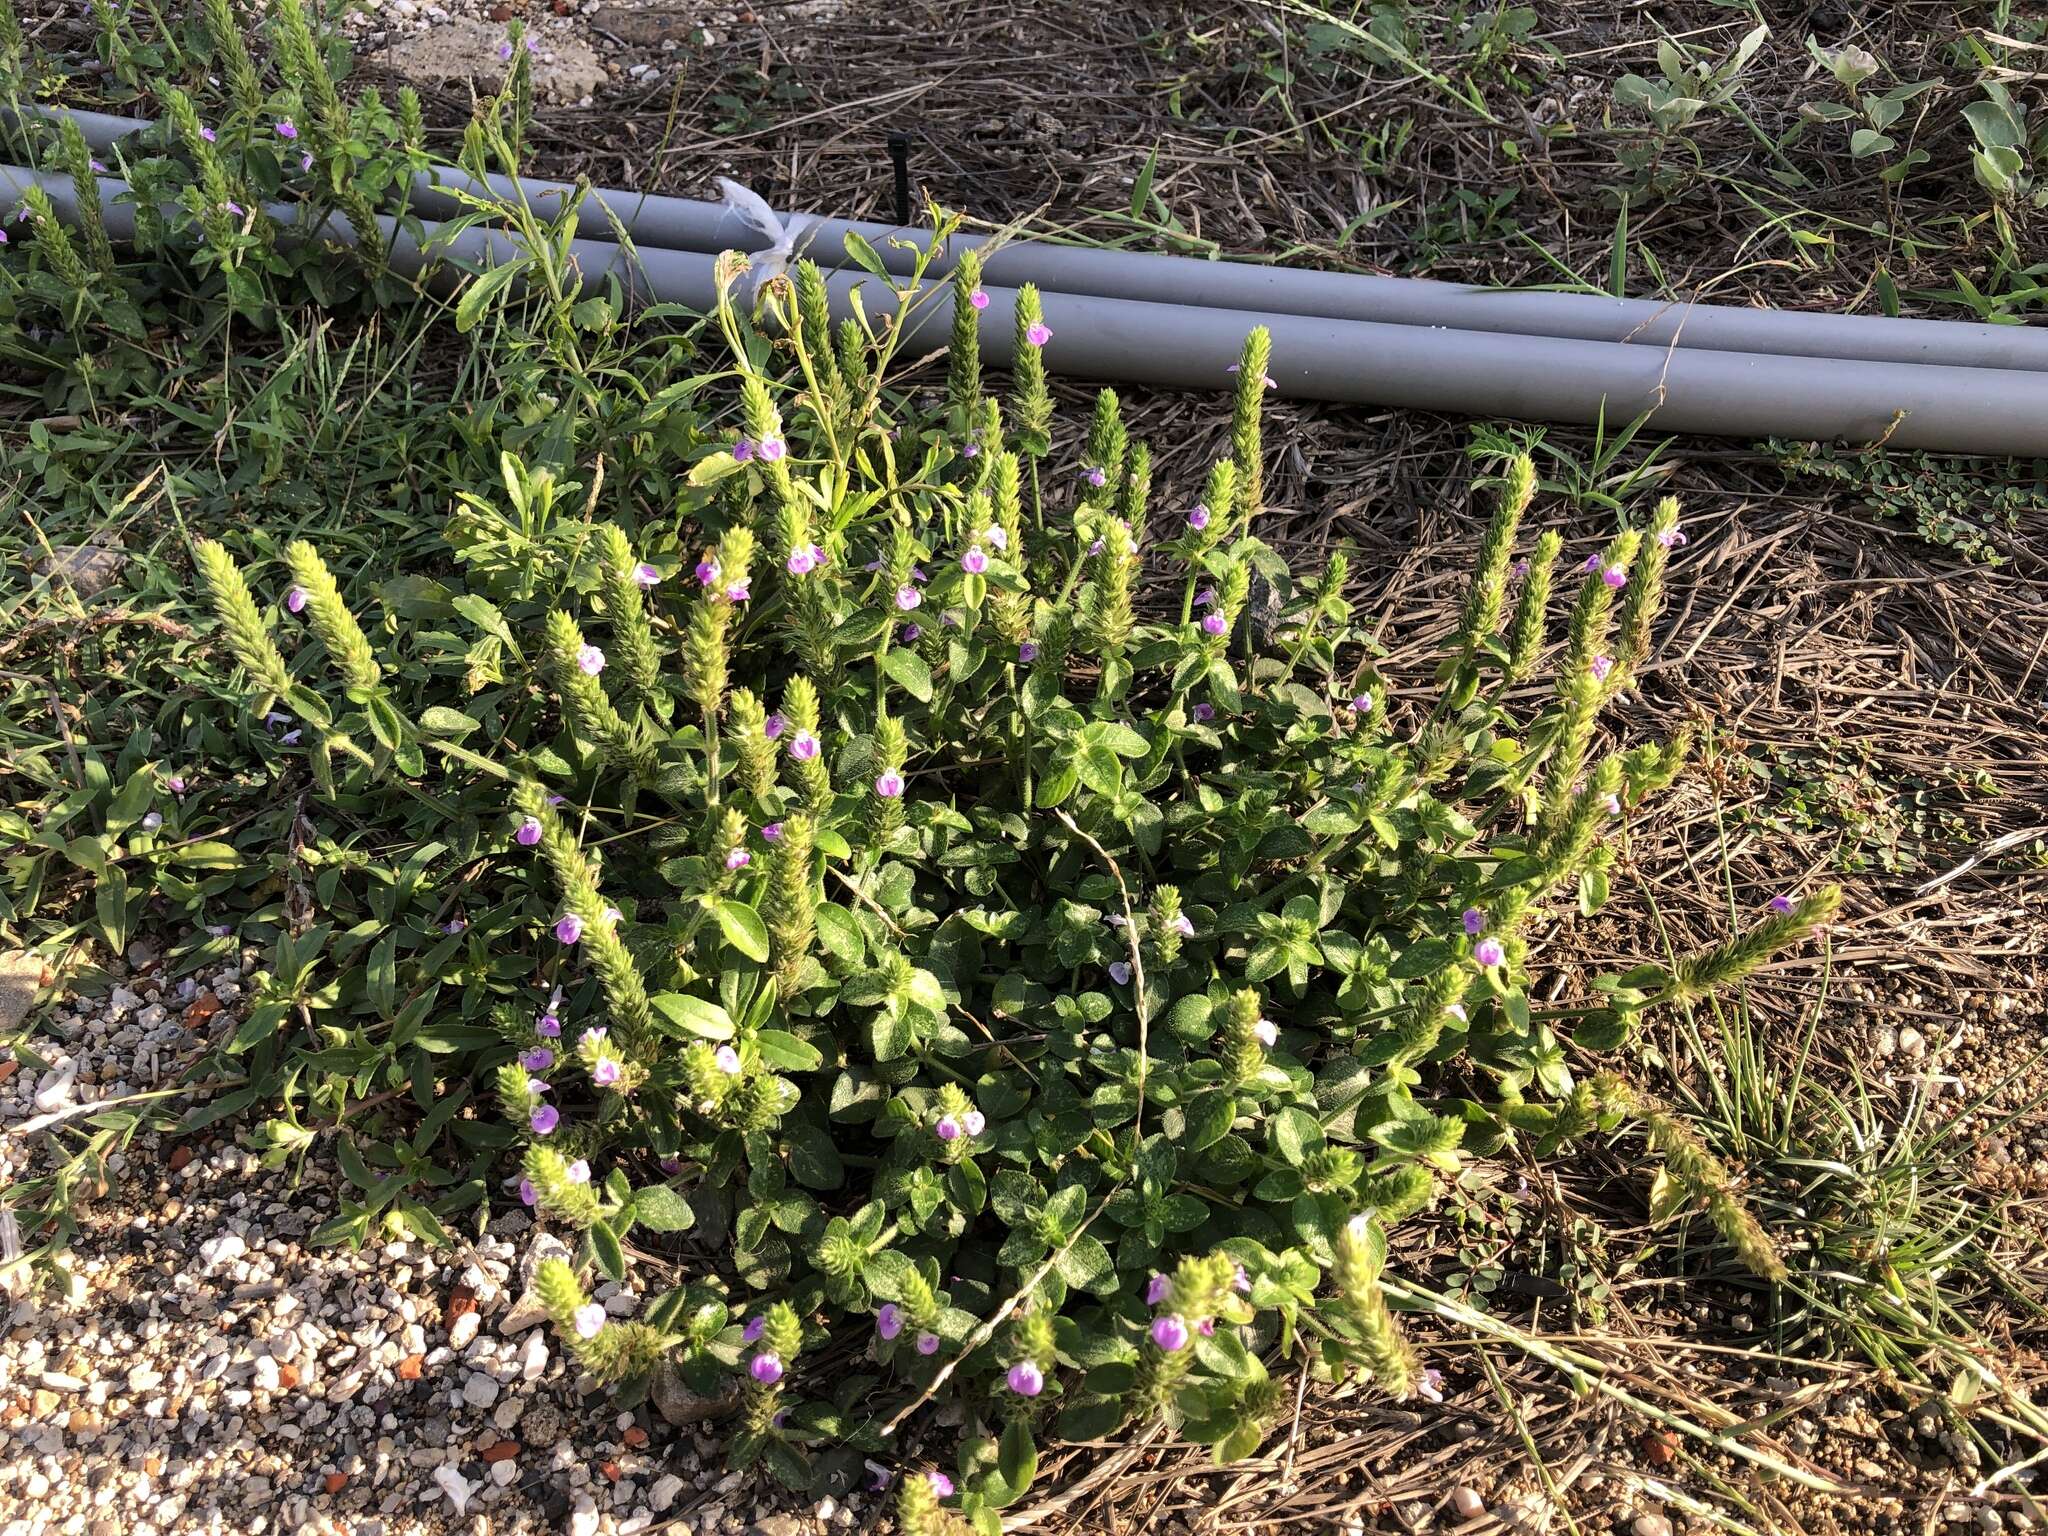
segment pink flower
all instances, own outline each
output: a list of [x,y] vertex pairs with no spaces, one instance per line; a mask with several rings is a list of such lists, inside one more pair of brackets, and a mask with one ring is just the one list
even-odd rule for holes
[[501,41],[497,49],[498,55],[502,62],[511,59],[513,52],[513,47],[510,41]]
[[1024,1360],[1014,1364],[1009,1368],[1006,1378],[1010,1390],[1019,1396],[1034,1397],[1040,1394],[1043,1389],[1044,1381],[1042,1373],[1032,1361]]
[[1474,960],[1481,966],[1489,969],[1501,965],[1505,958],[1504,946],[1498,938],[1489,937],[1480,940],[1474,948]]
[[591,1175],[588,1161],[580,1158],[567,1165],[564,1171],[569,1182],[581,1185],[588,1185]]
[[768,843],[778,843],[783,833],[783,824],[779,822],[774,822],[764,826],[761,830],[761,837]]
[[989,295],[982,289],[978,287],[969,294],[969,301],[973,308],[978,311],[987,309],[990,300]]
[[1241,1294],[1250,1294],[1252,1287],[1250,1277],[1242,1264],[1237,1264],[1235,1268],[1231,1288]]
[[577,667],[585,676],[596,676],[605,668],[606,660],[603,651],[594,645],[584,644],[577,651]]
[[934,1492],[942,1498],[951,1496],[955,1491],[955,1486],[950,1477],[941,1471],[933,1470],[927,1474],[928,1480]]
[[735,871],[747,865],[751,859],[751,854],[744,849],[734,848],[727,853],[724,862],[725,868],[729,871]]
[[1269,1019],[1261,1018],[1254,1023],[1253,1032],[1260,1045],[1268,1049],[1273,1048],[1277,1042],[1277,1026]]
[[749,1372],[754,1380],[767,1385],[772,1385],[780,1380],[784,1373],[784,1367],[780,1357],[770,1352],[764,1351],[755,1355],[749,1366]]
[[1040,648],[1037,643],[1027,640],[1019,644],[1018,660],[1020,664],[1030,664],[1036,661],[1040,653]]
[[720,566],[715,558],[707,557],[696,565],[694,574],[702,587],[710,587],[717,583],[721,574]]
[[988,564],[988,557],[979,546],[972,546],[961,556],[960,565],[963,571],[969,574],[981,574],[986,571]]
[[1678,527],[1674,526],[1657,534],[1656,538],[1659,545],[1667,549],[1688,543],[1688,535]]
[[1363,692],[1350,699],[1350,708],[1359,713],[1369,713],[1373,706],[1373,699],[1369,692]]
[[1149,1281],[1145,1293],[1145,1301],[1148,1306],[1156,1306],[1171,1293],[1171,1279],[1163,1273],[1154,1273]]
[[780,438],[763,438],[757,446],[756,452],[763,461],[772,463],[780,461],[787,453],[786,445]]
[[977,1109],[971,1109],[963,1118],[963,1127],[968,1137],[977,1137],[986,1129],[986,1117]]
[[1625,570],[1619,566],[1608,566],[1602,572],[1602,581],[1609,589],[1618,589],[1624,586],[1627,578]]
[[530,1114],[529,1120],[530,1128],[534,1134],[544,1136],[552,1133],[559,1123],[560,1115],[555,1106],[546,1104],[535,1106]]
[[743,1341],[748,1343],[757,1342],[764,1332],[766,1324],[765,1314],[756,1314],[748,1321],[743,1330]]
[[524,847],[532,847],[540,841],[542,834],[542,825],[538,819],[531,816],[523,817],[520,825],[514,834],[515,842]]
[[923,1332],[918,1335],[915,1344],[918,1354],[925,1356],[929,1356],[937,1352],[941,1341],[935,1333]]
[[308,601],[308,595],[305,589],[299,586],[294,586],[289,590],[286,600],[286,606],[289,612],[297,614],[303,611]]
[[1229,626],[1221,613],[1211,612],[1203,617],[1199,625],[1204,633],[1212,637],[1225,635]]
[[186,793],[187,784],[185,778],[178,776],[173,776],[166,779],[166,786],[174,795],[182,795]]
[[1428,1368],[1422,1372],[1416,1386],[1417,1394],[1429,1402],[1438,1403],[1443,1402],[1443,1387],[1444,1379],[1441,1371],[1435,1368]]
[[876,1313],[876,1326],[880,1337],[885,1340],[894,1340],[901,1332],[904,1322],[901,1308],[893,1303],[885,1303]]
[[714,1054],[714,1062],[722,1072],[730,1076],[739,1075],[743,1069],[743,1063],[736,1049],[730,1045],[721,1045]]
[[755,452],[753,443],[744,437],[735,441],[730,451],[735,461],[743,463],[748,461],[753,457]]
[[538,1192],[529,1179],[522,1177],[518,1184],[518,1192],[521,1202],[526,1206],[531,1207],[537,1204]]
[[591,1077],[594,1084],[601,1086],[611,1086],[617,1084],[622,1076],[620,1064],[608,1057],[598,1059],[592,1068]]
[[1485,914],[1477,908],[1467,907],[1462,914],[1462,925],[1467,936],[1476,936],[1483,931],[1486,921]]
[[874,790],[877,796],[886,799],[900,798],[904,791],[904,781],[900,772],[892,769],[879,774],[874,781]]
[[[1262,374],[1261,378],[1265,388],[1273,389],[1278,386],[1270,374]],[[1228,367],[1227,372],[1234,374],[1241,372],[1242,364],[1233,364]]]
[[1783,915],[1790,913],[1793,909],[1794,903],[1788,896],[1781,894],[1773,897],[1768,904],[1768,910],[1775,914]]
[[216,132],[210,126],[202,126],[199,131],[201,137],[205,142],[212,143],[216,142]]
[[1210,521],[1210,511],[1205,505],[1197,504],[1187,515],[1187,525],[1191,530],[1200,531],[1206,529]]
[[559,942],[569,946],[579,942],[583,932],[583,922],[573,913],[562,916],[554,926],[554,932]]
[[1155,1319],[1150,1328],[1150,1335],[1154,1343],[1164,1352],[1173,1353],[1184,1347],[1189,1341],[1189,1330],[1183,1319],[1177,1314],[1168,1314]]
[[1196,1332],[1205,1337],[1214,1337],[1216,1326],[1214,1318],[1203,1318],[1196,1323]]
[[743,578],[730,584],[725,588],[724,595],[727,601],[736,604],[750,600],[750,579]]
[[279,121],[274,126],[274,130],[278,137],[285,140],[295,140],[298,136],[298,131],[293,121],[287,118]]
[[606,1325],[607,1318],[604,1306],[600,1303],[592,1302],[576,1309],[573,1315],[574,1328],[579,1337],[586,1340],[594,1339]]
[[579,1038],[579,1046],[595,1048],[602,1044],[608,1036],[608,1030],[602,1026],[596,1026],[585,1029]]
[[1100,488],[1106,485],[1107,479],[1106,471],[1100,467],[1088,467],[1083,469],[1082,474],[1092,488]]
[[306,172],[311,170],[313,165],[313,155],[309,152],[305,152],[301,154],[300,167],[302,172]]
[[804,544],[792,547],[785,563],[786,570],[792,575],[801,576],[809,573],[817,567],[821,553],[815,544]]
[[786,723],[785,717],[779,713],[768,715],[764,723],[763,732],[765,738],[772,741],[780,737],[785,729]]
[[1618,794],[1611,793],[1602,797],[1603,806],[1611,816],[1620,817],[1623,809]]
[[818,738],[808,730],[799,730],[791,740],[788,750],[792,758],[801,761],[808,761],[816,758],[821,750]]
[[650,564],[642,562],[635,565],[632,575],[637,586],[644,591],[650,589],[658,584],[661,579],[659,572]]
[[934,1126],[934,1133],[940,1141],[949,1143],[960,1138],[963,1132],[959,1121],[949,1114],[941,1117]]
[[1172,929],[1184,937],[1193,937],[1195,930],[1192,921],[1184,912],[1176,915],[1171,925]]
[[1591,674],[1596,682],[1604,682],[1613,668],[1612,658],[1604,654],[1598,654],[1592,660],[1590,667]]
[[981,540],[999,551],[1007,551],[1008,543],[1008,535],[1000,525],[993,524],[984,530]]
[[1054,333],[1042,322],[1035,322],[1027,328],[1025,340],[1034,348],[1043,348],[1049,341]]
[[905,583],[897,588],[894,597],[896,607],[903,612],[917,608],[921,602],[921,595],[915,586]]
[[1132,969],[1128,962],[1119,960],[1110,963],[1107,968],[1110,977],[1117,985],[1124,985],[1130,982],[1132,974]]

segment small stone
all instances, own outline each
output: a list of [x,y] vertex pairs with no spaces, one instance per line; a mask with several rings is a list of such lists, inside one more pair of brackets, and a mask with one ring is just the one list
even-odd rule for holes
[[672,1473],[668,1473],[656,1480],[647,1491],[646,1498],[647,1507],[656,1514],[665,1514],[670,1510],[685,1486],[684,1479]]
[[471,1372],[465,1379],[462,1390],[462,1396],[469,1405],[480,1410],[487,1410],[495,1404],[501,1391],[499,1384],[494,1378],[480,1372]]
[[1637,1517],[1631,1524],[1632,1536],[1672,1536],[1672,1527],[1667,1518],[1657,1514],[1647,1513]]
[[199,1250],[203,1273],[213,1276],[230,1263],[246,1254],[248,1250],[246,1242],[239,1234],[228,1232],[202,1243]]
[[327,1474],[323,1480],[324,1491],[329,1495],[338,1494],[348,1483],[348,1475],[338,1471]]
[[1485,1513],[1485,1501],[1476,1489],[1468,1485],[1459,1485],[1453,1489],[1450,1498],[1451,1508],[1460,1520],[1473,1520]]
[[147,1365],[138,1365],[130,1370],[127,1379],[128,1390],[133,1394],[145,1393],[162,1383],[166,1379],[163,1372]]
[[480,1314],[472,1309],[455,1316],[449,1328],[448,1339],[450,1348],[459,1352],[465,1349],[477,1337],[481,1324]]
[[456,1516],[460,1517],[466,1514],[467,1505],[475,1485],[463,1476],[459,1468],[453,1465],[442,1465],[434,1471],[433,1480],[442,1490],[448,1499]]
[[517,1462],[508,1460],[492,1464],[488,1475],[491,1482],[498,1487],[507,1487],[519,1476],[519,1468]]
[[1678,1447],[1676,1434],[1665,1430],[1654,1430],[1644,1435],[1641,1442],[1644,1454],[1652,1464],[1660,1466],[1668,1465],[1675,1459]]
[[512,1439],[502,1439],[482,1449],[480,1453],[481,1459],[487,1463],[496,1463],[516,1458],[521,1448],[520,1443]]
[[417,1381],[422,1378],[424,1357],[420,1354],[413,1354],[400,1359],[395,1372],[400,1380],[409,1381]]
[[1927,1047],[1925,1036],[1918,1030],[1910,1026],[1899,1029],[1898,1038],[1898,1048],[1901,1053],[1911,1059],[1919,1059],[1925,1055]]

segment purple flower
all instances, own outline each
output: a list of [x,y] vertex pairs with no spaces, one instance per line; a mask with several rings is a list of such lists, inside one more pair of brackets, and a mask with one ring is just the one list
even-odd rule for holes
[[1609,589],[1618,589],[1624,586],[1627,579],[1626,572],[1621,566],[1608,566],[1602,572],[1602,581]]
[[786,445],[781,439],[770,437],[761,440],[755,450],[763,461],[772,463],[780,461],[787,453]]
[[821,553],[817,545],[808,543],[792,547],[784,566],[789,574],[797,576],[806,575],[816,568],[820,561]]
[[294,140],[298,137],[298,131],[293,121],[288,118],[278,121],[274,126],[274,130],[278,137],[287,141]]
[[186,793],[187,786],[185,778],[179,776],[173,776],[166,779],[166,786],[174,795],[182,795]]
[[1443,1399],[1443,1385],[1444,1379],[1441,1371],[1435,1368],[1428,1368],[1422,1372],[1416,1387],[1417,1394],[1430,1402],[1441,1403]]
[[311,171],[314,162],[314,158],[310,151],[302,153],[300,164],[301,173]]
[[162,826],[164,819],[160,812],[151,811],[142,818],[140,824],[143,829],[152,831]]
[[544,1080],[536,1077],[529,1077],[526,1081],[525,1088],[529,1096],[539,1096],[551,1092],[551,1085]]
[[1164,1352],[1173,1353],[1184,1347],[1189,1341],[1189,1330],[1183,1319],[1177,1314],[1168,1314],[1155,1319],[1150,1328],[1150,1335],[1154,1343]]
[[766,1319],[764,1314],[757,1314],[749,1319],[743,1330],[743,1341],[749,1343],[757,1342],[765,1331]]
[[874,781],[874,791],[878,797],[889,799],[900,798],[904,791],[904,781],[900,772],[890,769],[878,775]]
[[1350,706],[1354,711],[1362,714],[1370,712],[1373,706],[1373,700],[1370,692],[1361,692],[1353,697],[1350,701]]
[[216,142],[216,133],[210,126],[203,126],[199,129],[201,138],[206,142],[211,143]]
[[1102,467],[1096,466],[1084,467],[1081,473],[1091,487],[1100,488],[1106,485],[1107,479],[1106,471]]
[[579,1045],[584,1047],[595,1048],[603,1043],[609,1034],[605,1026],[594,1026],[584,1030],[579,1039]]
[[1044,1380],[1040,1370],[1032,1361],[1024,1360],[1014,1364],[1009,1368],[1006,1378],[1010,1390],[1019,1396],[1035,1397],[1043,1390]]
[[977,545],[969,548],[960,558],[961,569],[968,574],[982,574],[987,570],[988,558],[985,552]]
[[1128,962],[1119,960],[1110,963],[1107,968],[1110,977],[1118,985],[1128,984],[1131,979],[1132,971]]
[[1054,333],[1042,322],[1035,322],[1027,328],[1026,337],[1028,344],[1035,348],[1043,348],[1049,341]]
[[753,1379],[764,1384],[771,1385],[779,1381],[784,1373],[784,1367],[780,1357],[770,1352],[764,1351],[755,1355],[749,1366],[749,1372]]
[[519,1058],[521,1066],[530,1072],[543,1072],[551,1068],[555,1060],[555,1054],[552,1049],[544,1046],[536,1046],[523,1053]]
[[1479,965],[1489,969],[1501,965],[1505,958],[1504,946],[1498,938],[1488,937],[1480,940],[1474,947],[1474,958]]
[[600,1303],[592,1302],[576,1309],[573,1315],[574,1328],[578,1336],[586,1340],[593,1339],[604,1329],[607,1320],[604,1306]]
[[[458,934],[465,931],[468,925],[464,919],[458,918],[452,918],[443,924],[443,930],[445,934]],[[298,733],[290,733],[295,736]],[[289,735],[286,739],[290,739]]]
[[955,1491],[955,1486],[950,1477],[941,1471],[933,1470],[927,1474],[928,1480],[934,1492],[942,1498],[951,1496]]
[[580,672],[587,676],[596,676],[605,668],[605,656],[601,649],[593,645],[585,644],[578,648],[577,657],[577,665]]
[[1656,538],[1659,545],[1667,549],[1688,543],[1689,539],[1686,533],[1675,525],[1657,534]]
[[729,871],[735,871],[749,864],[752,856],[748,851],[740,848],[734,848],[727,853],[724,860],[724,866]]
[[681,1159],[676,1157],[661,1157],[658,1163],[658,1167],[663,1174],[672,1176],[680,1172],[683,1165]]
[[305,609],[308,599],[308,595],[305,589],[299,586],[293,586],[288,592],[285,604],[289,612],[296,615]]
[[1210,523],[1210,513],[1206,505],[1198,504],[1187,513],[1186,523],[1189,528],[1196,531],[1205,530]]
[[497,52],[501,61],[508,61],[512,57],[513,47],[510,41],[502,41],[498,46]]
[[1214,1318],[1203,1318],[1196,1323],[1196,1332],[1205,1337],[1213,1337],[1216,1329],[1216,1324]]
[[818,738],[808,730],[799,730],[792,739],[788,749],[791,757],[800,761],[808,761],[816,758],[821,750]]
[[1155,1273],[1150,1278],[1145,1293],[1145,1301],[1148,1306],[1156,1306],[1171,1293],[1171,1279],[1163,1273]]
[[540,1016],[536,1026],[538,1034],[546,1038],[559,1038],[561,1031],[561,1022],[556,1014],[549,1012]]
[[1250,1277],[1242,1264],[1235,1265],[1231,1288],[1239,1293],[1248,1295],[1252,1288]]
[[589,1184],[591,1173],[588,1161],[580,1158],[567,1165],[564,1171],[569,1182],[580,1185]]
[[551,1134],[556,1128],[560,1119],[559,1111],[554,1105],[543,1104],[534,1107],[530,1114],[529,1123],[533,1134],[544,1136]]
[[723,594],[727,601],[736,604],[750,600],[750,578],[743,578],[728,585]]
[[[1262,374],[1261,378],[1265,388],[1272,389],[1277,387],[1276,381],[1268,374]],[[1226,371],[1233,374],[1239,373],[1242,368],[1242,364],[1231,364]]]
[[1462,922],[1466,935],[1475,937],[1484,930],[1486,922],[1485,913],[1474,907],[1467,907],[1462,914]]
[[929,1356],[937,1352],[941,1342],[940,1338],[936,1334],[928,1332],[918,1334],[915,1345],[917,1351],[920,1355]]
[[698,563],[693,571],[701,587],[710,587],[719,580],[721,572],[719,564],[714,558],[707,557]]
[[772,741],[779,738],[785,729],[786,723],[785,717],[779,713],[775,713],[768,716],[764,722],[763,733],[765,738]]
[[876,1326],[880,1337],[885,1340],[894,1340],[904,1327],[904,1320],[901,1308],[893,1303],[885,1303],[876,1313]]
[[108,167],[97,158],[93,158],[89,160],[89,169],[96,174],[103,175],[108,174]]
[[1205,723],[1211,721],[1214,717],[1215,711],[1213,706],[1205,702],[1198,702],[1193,708],[1193,717],[1198,722]]
[[934,1133],[941,1142],[949,1143],[960,1138],[963,1132],[959,1121],[950,1115],[944,1115],[934,1125]]
[[1768,910],[1773,913],[1781,915],[1790,913],[1793,909],[1794,903],[1788,896],[1781,894],[1773,897],[1768,904]]
[[1608,676],[1613,666],[1612,658],[1605,654],[1597,654],[1592,660],[1590,667],[1591,674],[1596,682],[1603,682]]
[[772,844],[777,842],[781,839],[783,831],[783,824],[779,821],[765,825],[761,830],[761,835],[764,841]]
[[897,588],[894,597],[895,605],[899,610],[908,611],[917,608],[921,602],[921,595],[915,586],[905,583]]
[[658,584],[661,579],[660,573],[650,564],[642,562],[634,566],[632,576],[637,586],[643,590],[651,589]]
[[1516,561],[1511,568],[1511,576],[1517,579],[1527,576],[1530,568],[1530,561],[1526,557]]
[[299,729],[295,728],[283,733],[279,739],[281,744],[290,745],[296,744],[300,739],[303,732]]
[[1588,556],[1581,569],[1588,574],[1600,569],[1601,564],[1600,555],[1596,553]]
[[899,640],[905,644],[914,644],[920,639],[923,632],[922,627],[914,623],[910,623],[902,626],[899,632]]
[[714,1062],[722,1072],[730,1076],[739,1075],[743,1069],[743,1063],[736,1049],[730,1045],[721,1045],[714,1054]]
[[580,918],[572,913],[561,917],[554,926],[554,932],[559,942],[565,945],[573,945],[579,942],[583,932],[583,925]]
[[990,301],[989,296],[983,289],[978,287],[969,294],[969,302],[977,311],[986,309]]
[[754,455],[754,445],[749,439],[741,438],[735,441],[730,451],[735,461],[743,463],[749,461]]
[[977,442],[970,440],[964,444],[961,451],[964,458],[972,459],[978,456],[981,450]]
[[223,205],[224,209],[238,217],[245,217],[245,211],[238,203],[232,200],[228,200]]
[[1184,912],[1176,915],[1171,925],[1174,931],[1185,937],[1193,937],[1195,932],[1194,926],[1191,920]]
[[999,524],[992,524],[983,531],[982,541],[999,551],[1008,551],[1008,534]]
[[1203,587],[1198,590],[1194,599],[1194,606],[1198,608],[1206,608],[1213,607],[1217,602],[1217,593],[1213,587]]
[[523,1177],[519,1180],[518,1187],[519,1198],[524,1205],[531,1207],[537,1204],[538,1193],[534,1186],[529,1179]]
[[1277,1042],[1277,1026],[1270,1019],[1260,1018],[1254,1023],[1253,1032],[1260,1045],[1268,1049],[1273,1048]]
[[1228,628],[1227,621],[1221,613],[1211,612],[1200,621],[1200,627],[1204,633],[1212,637],[1224,635]]
[[1018,654],[1018,663],[1027,665],[1035,662],[1040,653],[1040,646],[1035,642],[1028,640],[1020,643]]
[[528,816],[523,818],[514,835],[515,842],[524,847],[532,847],[540,841],[542,834],[542,825],[538,818]]
[[602,1057],[593,1066],[591,1076],[593,1083],[600,1086],[612,1086],[618,1083],[621,1077],[621,1069],[618,1062],[608,1057]]

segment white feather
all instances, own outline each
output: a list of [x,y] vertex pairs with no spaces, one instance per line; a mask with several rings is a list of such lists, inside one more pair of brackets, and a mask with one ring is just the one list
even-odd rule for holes
[[772,242],[780,243],[785,237],[783,222],[760,196],[744,186],[728,178],[719,178],[717,183],[721,191],[725,207]]

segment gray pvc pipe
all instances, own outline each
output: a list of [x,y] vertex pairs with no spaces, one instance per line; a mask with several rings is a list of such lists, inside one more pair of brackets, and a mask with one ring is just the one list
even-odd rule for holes
[[[1660,354],[1671,348],[2048,372],[2048,328],[1768,310],[1673,301],[1631,300],[1584,294],[1499,290],[1448,283],[1015,241],[989,256],[983,274],[988,283],[1012,287],[1028,281],[1049,292],[1321,318],[1630,344]],[[578,207],[578,235],[603,242],[614,238],[609,210],[638,246],[704,252],[763,249],[770,241],[718,203],[598,189]],[[865,238],[893,274],[910,274],[918,251],[929,247],[930,232],[870,222],[824,219],[805,230],[804,250],[826,267],[853,268],[843,246],[848,232]],[[467,211],[447,188],[482,190],[465,172],[442,167],[415,180],[409,202],[422,217],[445,218]],[[537,209],[574,193],[569,183],[487,177],[491,193],[515,198],[521,190]],[[89,141],[101,149],[149,124],[138,119],[72,111]],[[954,252],[988,243],[983,237],[956,235],[927,272],[949,272]]]
[[[1062,376],[1219,391],[1230,387],[1245,332],[1262,323],[1273,332],[1272,376],[1282,396],[1445,412],[1577,423],[1628,421],[1647,410],[1657,431],[1874,443],[1966,454],[2033,455],[2048,451],[2048,374],[1917,364],[1888,364],[1677,348],[1662,353],[1641,346],[1193,307],[1062,293],[1046,297],[1047,367]],[[631,253],[610,242],[575,240],[569,250],[589,284],[614,273],[632,290],[701,310],[715,305],[714,255],[646,247]],[[984,359],[1007,365],[1014,347],[1015,289],[990,286],[981,330]],[[940,286],[910,314],[906,347],[942,349],[951,327],[951,289]],[[517,253],[505,233],[471,227],[437,252],[480,267]],[[0,166],[0,191],[15,193],[28,178],[41,179],[61,214],[76,217],[75,193],[66,178]],[[392,219],[383,220],[394,267],[408,275],[435,261]],[[827,277],[835,319],[853,313],[852,290],[875,279],[860,273],[834,272]],[[132,230],[132,210],[112,202],[126,184],[104,179],[99,193],[116,239]],[[346,243],[353,231],[334,214],[324,233]],[[870,299],[866,313],[886,312]]]

